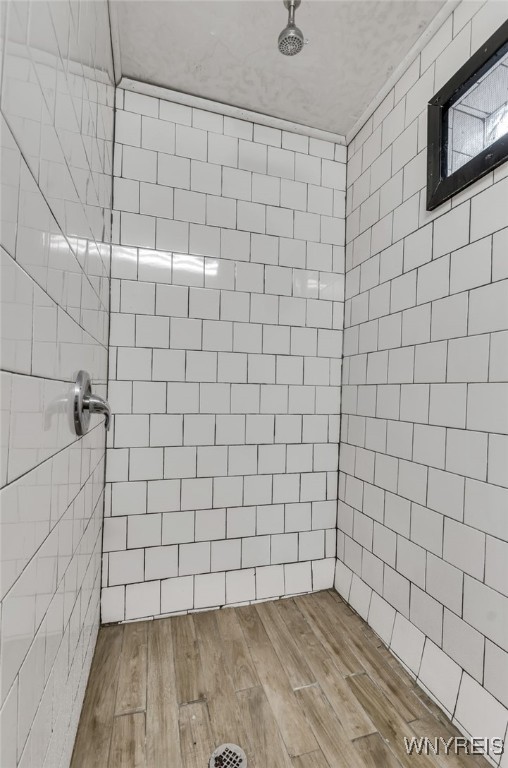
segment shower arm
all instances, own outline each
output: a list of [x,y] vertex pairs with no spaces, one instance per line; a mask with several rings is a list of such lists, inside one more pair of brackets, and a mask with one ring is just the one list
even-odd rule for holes
[[295,5],[294,0],[290,0],[289,6],[288,21],[288,25],[294,26],[295,22]]
[[302,0],[284,0],[284,5],[288,10],[288,26],[295,26],[295,11],[299,6]]

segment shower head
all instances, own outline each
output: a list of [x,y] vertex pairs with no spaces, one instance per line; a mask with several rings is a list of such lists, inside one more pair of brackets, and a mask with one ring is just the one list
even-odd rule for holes
[[304,44],[304,40],[302,32],[295,24],[295,11],[299,6],[302,0],[283,0],[285,6],[288,10],[288,25],[283,29],[278,38],[278,49],[283,55],[292,56],[300,52]]

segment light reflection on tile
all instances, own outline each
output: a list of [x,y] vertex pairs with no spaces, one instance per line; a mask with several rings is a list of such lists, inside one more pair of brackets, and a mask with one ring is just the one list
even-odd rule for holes
[[173,282],[177,285],[204,286],[204,257],[196,255],[173,253]]
[[115,278],[137,279],[137,249],[133,247],[129,247],[121,245],[113,245],[111,251],[111,276]]
[[171,283],[172,279],[172,254],[167,252],[138,248],[138,279],[159,283]]

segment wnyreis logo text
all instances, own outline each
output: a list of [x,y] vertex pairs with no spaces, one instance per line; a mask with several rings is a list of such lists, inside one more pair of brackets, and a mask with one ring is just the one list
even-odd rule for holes
[[452,737],[448,739],[441,737],[414,737],[410,738],[404,737],[406,751],[408,755],[437,755],[441,754],[448,755],[458,755],[462,754],[499,756],[503,754],[504,750],[504,742],[502,738],[498,737],[491,738],[479,737],[475,737],[469,740],[464,737]]

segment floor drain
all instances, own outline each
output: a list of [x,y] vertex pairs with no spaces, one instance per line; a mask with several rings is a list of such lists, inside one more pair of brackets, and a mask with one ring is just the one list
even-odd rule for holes
[[209,768],[247,768],[247,759],[243,750],[239,746],[229,743],[228,744],[224,744],[217,748],[210,757]]

